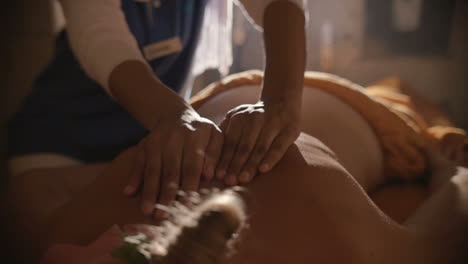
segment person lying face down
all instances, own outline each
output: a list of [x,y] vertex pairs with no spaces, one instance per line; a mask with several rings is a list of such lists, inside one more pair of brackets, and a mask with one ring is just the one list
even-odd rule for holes
[[[405,225],[397,225],[383,215],[372,203],[355,180],[335,163],[333,158],[324,153],[318,142],[304,135],[297,143],[298,148],[288,151],[287,160],[276,169],[279,173],[271,173],[259,178],[247,187],[251,201],[246,208],[248,228],[243,229],[233,251],[226,248],[226,242],[244,218],[241,208],[232,193],[218,192],[213,194],[214,200],[200,203],[200,207],[194,209],[193,215],[201,214],[200,222],[195,228],[182,230],[177,240],[172,240],[171,231],[177,230],[177,226],[165,225],[159,231],[154,227],[140,226],[124,228],[129,234],[145,234],[151,238],[153,233],[161,235],[144,248],[147,257],[152,252],[152,263],[245,263],[250,260],[256,263],[284,263],[287,259],[294,263],[307,263],[311,260],[336,262],[348,260],[352,263],[369,263],[394,258],[406,263],[445,263],[449,260],[462,257],[466,230],[466,213],[459,206],[466,197],[468,171],[462,169],[453,177],[446,175],[446,185],[439,188],[420,210],[414,213]],[[135,220],[138,210],[137,201],[120,203],[118,193],[104,190],[103,195],[114,194],[112,201],[99,202],[96,206],[105,208],[111,214],[98,215],[103,209],[90,207],[85,198],[93,192],[82,195],[62,217],[54,231],[55,237],[51,240],[77,244],[86,244],[100,236],[97,243],[110,234],[100,235],[100,230],[108,228],[119,219],[127,218],[122,222],[146,222],[142,219]],[[115,252],[123,249],[121,233],[113,231],[112,242],[100,247],[99,253],[110,258],[110,251],[121,260],[123,256]],[[131,168],[131,151],[118,158],[119,163],[113,165],[105,177],[112,177]],[[184,210],[179,205],[175,212],[176,217],[181,217],[173,223],[186,223],[195,218],[185,218],[190,212],[177,215],[177,210]],[[454,231],[461,232],[449,240],[438,240],[440,236]],[[283,180],[288,171],[295,175],[295,181],[285,184]],[[76,219],[83,212],[93,212],[94,219]],[[308,157],[312,170],[305,169],[298,161]],[[289,185],[297,188],[285,188],[280,200],[274,190],[281,190]],[[70,229],[70,224],[90,227],[82,230]],[[131,243],[140,244],[137,235],[126,240]],[[99,190],[105,180],[101,179],[93,188]],[[124,183],[124,176],[119,185],[110,187],[118,190]],[[453,187],[464,193],[462,199]],[[89,248],[94,255],[96,261],[96,248]],[[116,203],[122,204],[120,208],[112,207]],[[148,261],[140,255],[138,261]],[[65,259],[73,258],[70,251]],[[49,257],[53,257],[53,252],[49,252]],[[225,258],[231,252],[232,257]],[[210,216],[211,211],[217,212]],[[171,244],[163,241],[176,242]],[[129,260],[128,254],[124,259]]]
[[[358,112],[338,98],[313,87],[308,87],[304,93],[306,118],[302,120],[303,124],[322,124],[309,130],[306,126],[302,130],[318,138],[303,133],[287,151],[283,159],[270,172],[258,175],[251,183],[245,185],[246,191],[251,198],[245,208],[248,228],[244,229],[231,258],[215,257],[225,253],[221,248],[237,227],[226,220],[225,214],[214,214],[214,218],[218,220],[221,237],[207,235],[221,243],[198,243],[205,240],[197,235],[196,243],[184,242],[183,238],[176,241],[172,248],[159,248],[154,255],[155,261],[170,261],[159,255],[166,250],[167,256],[178,250],[185,252],[196,252],[219,263],[309,263],[313,261],[321,263],[381,263],[390,259],[405,263],[454,263],[463,258],[467,228],[466,205],[468,190],[468,173],[460,166],[457,171],[451,160],[435,150],[434,154],[449,162],[442,163],[432,162],[434,171],[442,172],[430,198],[402,224],[397,224],[387,217],[371,200],[366,192],[386,180],[382,172],[383,155],[376,133]],[[155,225],[154,219],[144,216],[140,210],[140,196],[126,198],[121,193],[133,169],[133,164],[137,156],[137,147],[124,152],[110,164],[37,170],[16,178],[12,184],[10,198],[15,204],[16,213],[26,220],[28,244],[35,244],[28,254],[44,255],[44,261],[53,261],[53,245],[65,244],[79,246],[92,245],[101,241],[102,234],[114,225],[123,226],[135,223]],[[45,210],[50,202],[50,196],[46,196],[63,177],[81,181],[82,189],[72,194],[69,202],[41,216],[37,209]],[[114,238],[104,246],[100,244],[99,250],[89,249],[110,258],[110,252],[122,247],[123,241],[118,232],[114,232]],[[201,182],[201,188],[224,187],[224,181],[216,180]],[[217,232],[212,224],[202,224],[212,218],[201,217],[199,228],[209,226],[210,231]],[[209,118],[224,114],[213,107]],[[35,197],[34,201],[25,201],[24,197]],[[69,251],[66,259],[75,259]],[[365,151],[355,154],[365,145]],[[207,244],[210,250],[200,249]],[[206,115],[210,113],[209,108],[205,108]],[[192,234],[198,234],[195,227]],[[128,233],[138,233],[129,229]],[[239,87],[237,92],[243,93]]]

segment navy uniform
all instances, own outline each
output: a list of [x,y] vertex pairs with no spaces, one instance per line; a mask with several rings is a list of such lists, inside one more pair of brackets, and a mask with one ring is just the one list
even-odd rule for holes
[[[58,153],[85,162],[102,162],[112,160],[117,154],[135,144],[149,132],[123,108],[95,81],[88,77],[74,56],[67,37],[67,32],[63,31],[58,36],[55,43],[55,53],[52,61],[36,80],[32,90],[17,114],[11,120],[9,128],[9,157],[38,153]],[[154,72],[163,83],[178,93],[189,73],[191,63],[199,36],[206,0],[160,0],[158,6],[150,6],[146,3],[133,0],[121,0],[121,7],[127,23],[141,50],[146,46],[170,39],[178,38],[182,47],[182,51],[148,61]]]

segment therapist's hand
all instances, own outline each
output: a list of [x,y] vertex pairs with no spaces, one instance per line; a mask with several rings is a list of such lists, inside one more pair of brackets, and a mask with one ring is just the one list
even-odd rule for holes
[[[166,206],[176,199],[178,190],[189,192],[198,190],[203,170],[208,179],[214,177],[214,171],[223,143],[223,136],[220,130],[214,123],[207,119],[199,116],[195,110],[189,108],[180,115],[170,115],[159,121],[150,134],[139,143],[131,177],[124,191],[125,195],[133,195],[141,189],[142,209],[145,216],[154,214],[155,202]],[[160,219],[164,216],[164,212],[157,210],[153,216]]]
[[276,165],[299,134],[300,114],[306,57],[305,18],[304,11],[290,1],[272,1],[265,9],[263,17],[263,30],[265,53],[265,66],[261,100],[264,104],[260,103],[240,106],[230,111],[221,127],[225,135],[225,140],[220,161],[217,168],[217,177],[224,178],[225,183],[230,185],[249,182],[258,172],[265,173]]
[[255,104],[251,104],[241,105],[229,111],[224,121],[222,122],[221,127],[225,136],[223,148],[216,171],[217,178],[223,179],[227,185],[232,185],[250,182],[258,172],[264,173],[269,171],[275,166],[298,136],[300,132],[299,126],[300,118],[300,103],[296,104],[292,102],[288,103],[277,101],[272,103],[264,102],[259,102]]

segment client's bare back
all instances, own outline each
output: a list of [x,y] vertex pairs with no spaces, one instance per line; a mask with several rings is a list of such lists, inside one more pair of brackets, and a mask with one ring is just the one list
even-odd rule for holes
[[[455,252],[446,249],[432,250],[434,246],[442,244],[439,240],[428,240],[445,218],[451,218],[453,224],[450,231],[457,230],[460,237],[466,231],[463,227],[467,217],[453,207],[447,212],[448,202],[453,204],[453,200],[444,200],[443,197],[451,197],[451,187],[440,193],[435,203],[418,213],[423,216],[429,214],[434,218],[443,220],[435,223],[436,229],[427,230],[426,222],[414,218],[410,226],[400,226],[393,222],[376,207],[358,183],[335,158],[333,153],[316,139],[303,134],[289,150],[284,158],[271,173],[261,175],[246,188],[250,198],[247,204],[247,214],[248,228],[243,232],[235,255],[226,263],[309,263],[313,261],[324,263],[382,263],[387,260],[396,260],[400,263],[431,263],[427,261],[442,256],[456,256]],[[153,223],[140,213],[138,197],[131,199],[125,198],[121,192],[128,176],[134,157],[134,150],[128,150],[110,164],[98,169],[103,172],[61,209],[51,216],[51,221],[46,224],[42,221],[38,221],[36,226],[29,230],[31,237],[45,236],[50,238],[43,245],[42,250],[52,243],[65,243],[86,245],[114,224]],[[452,184],[466,196],[459,196],[458,203],[466,202],[468,191],[468,175],[459,175]],[[61,176],[67,171],[49,169],[22,176],[26,179],[42,173],[52,178]],[[451,243],[460,246],[460,238],[454,238]],[[38,184],[35,190],[39,194],[45,191]],[[220,183],[205,183],[204,187],[211,187]],[[419,232],[413,233],[413,226],[418,227]],[[77,170],[70,167],[70,173]],[[433,263],[447,263],[434,261]]]
[[[310,108],[309,122],[304,123],[305,129],[317,135],[327,146],[313,137],[303,134],[288,151],[282,161],[269,173],[260,175],[246,187],[249,198],[246,211],[248,226],[242,233],[236,253],[226,263],[326,263],[383,263],[387,262],[410,263],[447,263],[439,260],[457,256],[458,252],[447,248],[437,249],[442,243],[432,238],[447,217],[452,219],[451,232],[457,231],[457,238],[451,240],[451,245],[461,246],[460,237],[465,233],[466,214],[451,205],[466,203],[468,191],[468,174],[461,174],[435,194],[420,211],[413,215],[411,224],[399,225],[393,222],[371,201],[366,191],[382,181],[382,154],[372,130],[358,114],[331,98],[327,98],[348,116],[347,121],[353,120],[352,124],[341,121],[339,112],[333,119],[329,114],[327,122],[322,122],[328,110],[324,107]],[[138,223],[155,224],[152,220],[140,214],[139,197],[127,198],[121,194],[132,167],[135,152],[130,148],[109,164],[32,171],[15,180],[12,186],[12,202],[22,202],[16,208],[20,218],[36,220],[25,230],[40,243],[39,252],[54,243],[66,243],[86,245],[115,224],[121,225]],[[50,197],[49,192],[51,184],[66,185],[74,182],[63,182],[63,175],[81,182],[81,188],[75,188],[67,194]],[[204,182],[202,188],[221,187],[219,182]],[[204,115],[210,117],[207,112],[222,113],[209,108],[207,103]],[[35,203],[30,203],[22,198],[32,196],[37,198]],[[50,208],[47,214],[39,214],[37,208]],[[365,145],[366,151],[356,155],[360,145]],[[428,214],[433,220],[430,224],[424,220]],[[463,195],[453,197],[455,190]],[[321,98],[322,94],[315,94],[312,98]],[[180,247],[179,250],[188,251],[188,247]],[[355,131],[350,125],[358,125]],[[195,243],[188,246],[196,247]]]

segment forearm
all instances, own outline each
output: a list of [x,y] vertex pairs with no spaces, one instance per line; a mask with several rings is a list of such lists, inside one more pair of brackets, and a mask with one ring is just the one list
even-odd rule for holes
[[300,100],[302,93],[304,73],[306,60],[305,33],[305,16],[302,10],[298,6],[291,2],[287,1],[276,1],[266,8],[264,19],[264,38],[266,58],[265,73],[262,95],[261,99],[265,101],[272,100],[277,100],[280,98],[288,98],[288,100]]
[[131,114],[145,126],[149,130],[153,129],[159,120],[163,119],[169,113],[179,112],[182,113],[191,106],[166,86],[158,79],[147,65],[139,61],[125,61],[116,67],[112,72],[109,78],[109,87],[112,94],[119,103]]

